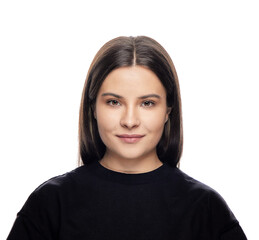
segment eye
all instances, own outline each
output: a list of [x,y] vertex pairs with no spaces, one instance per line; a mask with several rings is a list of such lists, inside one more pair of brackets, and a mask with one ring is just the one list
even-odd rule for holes
[[121,104],[116,100],[108,100],[107,103],[109,105],[114,106],[118,106]]
[[142,104],[142,106],[147,107],[151,107],[156,104],[152,101],[144,101]]

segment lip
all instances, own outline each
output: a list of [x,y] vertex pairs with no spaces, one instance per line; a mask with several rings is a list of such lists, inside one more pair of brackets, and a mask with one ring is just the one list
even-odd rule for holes
[[120,135],[115,135],[121,138],[140,138],[144,136],[145,135],[133,134],[124,134]]
[[127,143],[135,143],[141,140],[142,137],[144,137],[144,135],[132,134],[128,135],[130,134],[123,134],[121,135],[115,135],[119,138],[124,142]]

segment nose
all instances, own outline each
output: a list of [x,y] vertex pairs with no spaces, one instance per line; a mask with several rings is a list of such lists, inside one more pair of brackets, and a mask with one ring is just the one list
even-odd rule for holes
[[130,107],[125,108],[123,112],[120,120],[120,124],[122,127],[130,129],[138,127],[140,123],[139,115],[137,109],[129,106]]

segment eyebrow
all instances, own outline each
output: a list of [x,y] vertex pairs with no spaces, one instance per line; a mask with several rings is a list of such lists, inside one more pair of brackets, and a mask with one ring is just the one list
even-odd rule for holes
[[[159,95],[155,94],[146,94],[148,95],[144,95],[137,98],[141,99],[145,99],[147,98],[154,97],[160,99],[161,97]],[[113,96],[120,99],[120,98],[124,98],[122,96],[112,93],[104,93],[100,96]]]

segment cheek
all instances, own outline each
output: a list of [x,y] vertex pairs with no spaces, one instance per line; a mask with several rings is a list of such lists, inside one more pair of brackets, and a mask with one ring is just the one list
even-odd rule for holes
[[165,123],[165,119],[164,115],[157,115],[157,117],[153,117],[153,118],[146,119],[145,123],[145,127],[150,136],[149,140],[149,144],[152,146],[156,146],[160,140],[162,136],[164,128]]
[[143,119],[143,124],[144,124],[146,129],[147,129],[151,132],[157,133],[158,134],[162,132],[163,131],[166,118],[165,113],[161,111],[160,111],[156,114],[152,114],[152,116],[151,117],[148,113]]
[[101,108],[96,111],[96,117],[98,128],[100,135],[102,137],[101,135],[104,135],[105,133],[106,132],[114,130],[116,127],[116,118],[117,120],[116,114],[111,114],[108,110],[104,108]]

